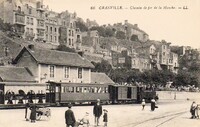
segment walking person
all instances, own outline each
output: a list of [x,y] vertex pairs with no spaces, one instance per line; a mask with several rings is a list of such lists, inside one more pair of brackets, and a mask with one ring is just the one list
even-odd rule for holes
[[152,99],[151,102],[151,111],[154,111],[156,107],[156,104],[154,99]]
[[35,123],[36,119],[36,105],[34,105],[30,108],[31,110],[30,117],[31,123]]
[[30,110],[29,112],[30,108],[30,104],[28,103],[26,103],[25,108],[25,117],[26,121],[29,121],[30,115]]
[[146,103],[145,104],[145,99],[142,99],[142,104],[141,102],[142,106],[142,110],[144,110]]
[[196,117],[196,116],[195,112],[197,107],[196,102],[193,102],[190,108],[190,112],[192,116],[191,115],[191,119],[195,119]]
[[68,109],[65,113],[65,119],[66,127],[74,127],[76,122],[74,114],[72,110],[71,111],[72,106],[70,103],[68,106]]
[[97,99],[97,103],[94,105],[93,112],[95,119],[95,125],[99,126],[99,121],[100,117],[102,114],[102,107],[100,103],[100,99]]
[[104,111],[103,119],[104,125],[104,127],[107,127],[108,119],[107,111],[108,112],[105,108],[103,111]]

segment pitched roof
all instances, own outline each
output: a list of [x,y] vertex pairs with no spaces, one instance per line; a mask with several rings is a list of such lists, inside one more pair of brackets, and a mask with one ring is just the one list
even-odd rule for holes
[[18,55],[15,60],[16,62],[20,57],[22,55],[20,55],[23,51],[24,49],[28,51],[38,63],[44,64],[61,65],[69,66],[80,67],[90,68],[94,68],[93,64],[89,62],[90,61],[80,56],[79,54],[75,53],[59,51],[54,50],[50,50],[35,48],[32,50],[28,48],[24,47],[22,50]]
[[114,84],[114,83],[105,73],[101,73],[97,72],[99,73],[95,72],[91,72],[91,83],[95,83],[106,84]]
[[0,67],[0,79],[5,82],[5,81],[8,82],[36,82],[36,80],[35,80],[33,75],[31,74],[27,68],[21,67],[8,67],[2,66],[4,67]]

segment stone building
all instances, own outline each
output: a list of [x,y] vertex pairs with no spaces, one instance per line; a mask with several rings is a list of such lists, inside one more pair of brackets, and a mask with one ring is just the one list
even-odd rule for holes
[[63,11],[65,12],[61,12],[58,16],[59,23],[60,27],[60,43],[61,43],[67,46],[68,47],[73,48],[77,50],[81,50],[82,37],[79,28],[76,27],[76,20],[77,16],[76,12],[72,13],[67,12],[69,11]]
[[19,0],[3,0],[1,4],[0,2],[0,19],[1,17],[4,21],[4,22],[13,24],[15,28],[15,31],[19,34],[24,38],[28,40],[40,39],[44,39],[44,31],[45,27],[44,20],[44,13],[45,9],[42,0]]

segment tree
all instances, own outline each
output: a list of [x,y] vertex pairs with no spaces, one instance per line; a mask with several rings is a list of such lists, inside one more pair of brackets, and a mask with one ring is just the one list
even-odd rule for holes
[[76,23],[76,27],[80,29],[81,33],[82,32],[88,31],[88,27],[82,22],[78,21]]
[[112,71],[112,66],[111,65],[108,61],[104,60],[102,60],[102,61],[97,63],[93,62],[92,62],[95,67],[92,71],[97,72],[102,72],[108,74],[106,75],[110,75],[111,69]]
[[75,49],[70,48],[65,46],[66,45],[59,45],[56,50],[60,51],[71,52],[75,52]]
[[93,30],[97,30],[99,34],[99,36],[101,36],[105,37],[105,31],[104,27],[97,27],[95,26],[89,29],[92,31]]
[[130,40],[133,41],[139,41],[138,36],[136,35],[132,35]]
[[116,38],[119,39],[125,39],[126,37],[124,32],[122,31],[117,31],[116,34]]
[[106,28],[105,31],[105,36],[103,37],[112,37],[114,35],[114,31],[110,28]]

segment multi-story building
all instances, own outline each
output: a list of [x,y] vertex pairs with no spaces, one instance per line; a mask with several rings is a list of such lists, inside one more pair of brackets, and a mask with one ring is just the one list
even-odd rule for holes
[[44,27],[45,29],[44,22],[44,13],[45,9],[42,0],[19,0],[3,0],[3,1],[0,5],[0,19],[1,17],[4,21],[4,22],[13,24],[15,26],[15,30],[19,35],[20,33],[22,37],[28,39],[26,40],[43,39],[44,37]]
[[80,30],[76,27],[76,13],[70,13],[67,11],[59,13],[51,11],[46,7],[43,4],[43,0],[2,0],[4,1],[0,3],[0,17],[5,21],[3,22],[14,24],[16,32],[20,34],[24,38],[31,41],[43,41],[47,43],[50,43],[55,45],[64,44],[69,47],[77,50],[81,50],[81,45],[82,39]]
[[125,20],[124,24],[120,23],[114,24],[112,27],[118,31],[126,32],[125,33],[126,37],[127,38],[125,39],[138,41],[145,42],[148,40],[149,40],[149,35],[145,32],[139,28],[137,24],[134,24],[134,25],[130,23],[128,23],[128,20]]
[[81,50],[82,40],[81,32],[80,32],[79,28],[76,28],[76,21],[77,15],[74,11],[74,13],[70,13],[67,11],[63,11],[65,12],[61,12],[58,17],[60,28],[60,43],[61,43],[65,45],[68,47],[73,48],[77,50]]
[[157,49],[157,57],[156,55],[157,59],[156,57],[157,61],[157,64],[159,64],[160,68],[166,70],[171,70],[173,72],[177,73],[179,65],[178,62],[178,54],[177,54],[173,52],[171,52],[171,49],[170,44],[172,44],[167,42],[163,40],[161,42],[153,41],[152,40],[153,45],[154,43]]
[[95,31],[82,32],[82,51],[90,52],[91,53],[98,52],[100,48],[99,39],[99,35],[97,30],[93,30]]
[[45,41],[48,43],[55,44],[55,45],[59,45],[59,27],[58,18],[57,20],[58,13],[51,11],[47,11],[45,15],[45,28],[46,26],[45,31],[45,35],[46,33],[45,37]]

